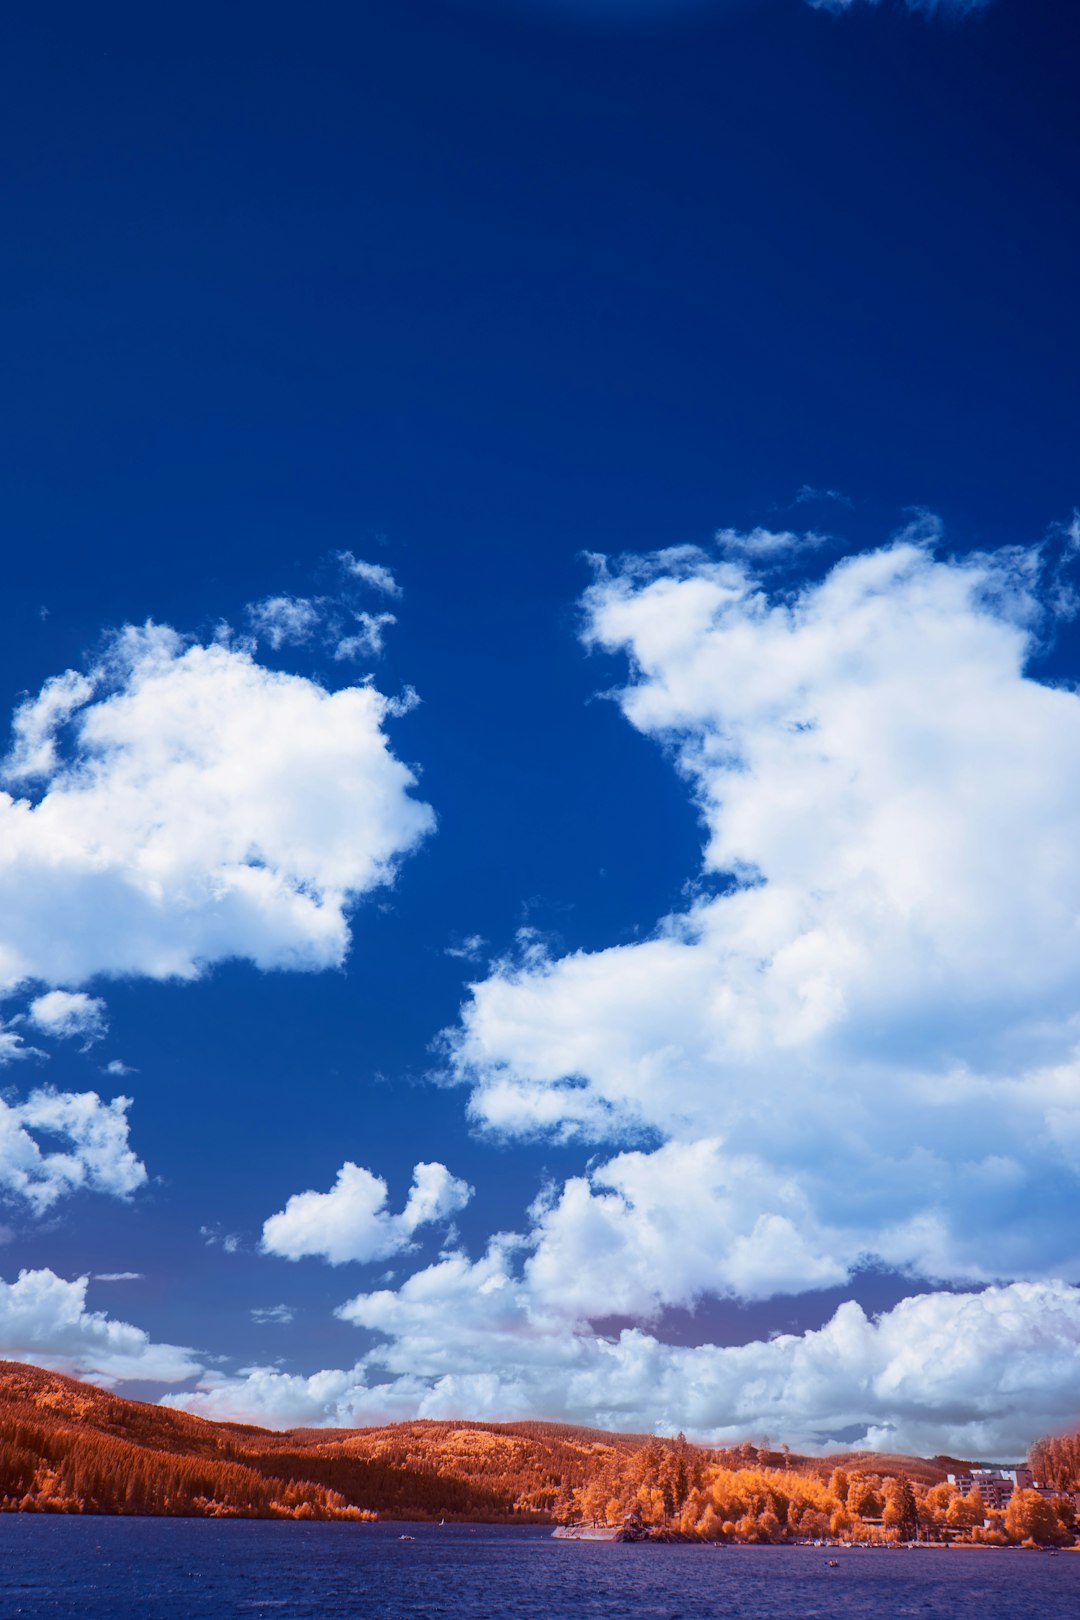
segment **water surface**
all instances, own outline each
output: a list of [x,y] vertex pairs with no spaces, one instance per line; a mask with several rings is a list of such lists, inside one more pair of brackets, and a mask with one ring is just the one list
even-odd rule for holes
[[501,1620],[507,1616],[549,1620],[821,1620],[901,1620],[1043,1620],[1080,1613],[1080,1555],[995,1550],[853,1551],[801,1548],[620,1545],[553,1541],[545,1528],[184,1520],[0,1514],[0,1617],[77,1617],[81,1620],[279,1620],[350,1616],[360,1620]]

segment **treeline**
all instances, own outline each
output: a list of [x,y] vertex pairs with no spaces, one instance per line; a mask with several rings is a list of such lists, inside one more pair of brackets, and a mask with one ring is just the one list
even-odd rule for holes
[[341,1494],[304,1478],[266,1476],[250,1466],[218,1459],[174,1455],[98,1434],[82,1434],[60,1425],[13,1420],[0,1413],[0,1511],[18,1511],[312,1519],[359,1519],[367,1516]]
[[1067,1491],[1080,1491],[1080,1433],[1068,1436],[1044,1439],[1036,1443],[1031,1452],[1031,1469],[1036,1478],[1060,1490]]
[[787,1460],[787,1466],[752,1463],[693,1447],[680,1436],[675,1442],[650,1441],[628,1458],[615,1458],[558,1504],[557,1515],[564,1523],[580,1521],[618,1525],[630,1521],[656,1533],[719,1542],[778,1543],[819,1539],[887,1543],[919,1538],[991,1545],[1030,1544],[1049,1546],[1071,1545],[1076,1539],[1076,1510],[1070,1498],[1046,1499],[1034,1490],[1017,1491],[1005,1511],[987,1508],[978,1489],[964,1495],[946,1481],[929,1485],[904,1473],[890,1474],[834,1468],[826,1473],[808,1459]]

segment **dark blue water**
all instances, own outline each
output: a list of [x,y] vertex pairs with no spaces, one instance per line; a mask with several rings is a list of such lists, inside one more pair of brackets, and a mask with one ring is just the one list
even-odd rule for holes
[[900,1620],[1052,1620],[1080,1614],[1080,1555],[993,1551],[838,1551],[839,1568],[829,1569],[826,1549],[800,1548],[619,1545],[553,1541],[543,1528],[276,1523],[272,1522],[95,1518],[0,1514],[0,1617],[77,1616],[82,1620],[211,1620],[348,1616],[363,1620],[421,1620],[425,1617],[489,1620],[525,1616],[556,1620],[626,1620],[778,1620]]

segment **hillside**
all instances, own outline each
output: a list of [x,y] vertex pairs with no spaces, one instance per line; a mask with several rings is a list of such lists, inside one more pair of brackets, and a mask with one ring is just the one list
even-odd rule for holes
[[923,1489],[944,1480],[946,1460],[847,1454],[819,1460],[758,1451],[748,1446],[718,1453],[641,1436],[535,1422],[491,1423],[420,1421],[349,1430],[303,1429],[279,1432],[239,1424],[215,1423],[163,1407],[131,1401],[76,1380],[23,1364],[0,1361],[0,1510],[355,1519],[377,1513],[389,1517],[548,1522],[577,1515],[587,1505],[595,1512],[646,1480],[676,1499],[709,1471],[778,1471],[816,1484],[841,1467],[855,1474],[906,1475]]
[[386,1516],[500,1520],[549,1519],[558,1499],[642,1445],[643,1437],[606,1434],[563,1425],[418,1422],[355,1430],[270,1431],[239,1424],[215,1423],[155,1405],[127,1400],[79,1381],[19,1363],[0,1361],[0,1509],[128,1513],[337,1518],[373,1511]]

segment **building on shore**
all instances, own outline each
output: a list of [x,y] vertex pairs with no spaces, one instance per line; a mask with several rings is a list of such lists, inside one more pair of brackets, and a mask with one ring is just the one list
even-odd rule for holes
[[1020,1466],[1012,1469],[974,1468],[966,1472],[947,1475],[947,1481],[963,1495],[968,1495],[973,1490],[978,1489],[987,1508],[1003,1510],[1007,1507],[1015,1490],[1033,1488],[1033,1475],[1028,1468]]
[[1046,1500],[1053,1501],[1068,1498],[1080,1510],[1080,1492],[1068,1492],[1036,1482],[1030,1469],[1021,1466],[1011,1469],[977,1468],[961,1473],[947,1474],[947,1482],[963,1495],[968,1495],[972,1490],[979,1489],[985,1508],[1002,1511],[1007,1509],[1015,1490],[1034,1490]]

